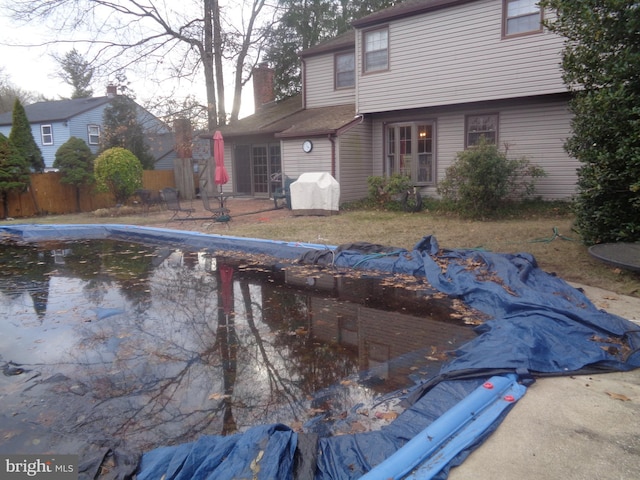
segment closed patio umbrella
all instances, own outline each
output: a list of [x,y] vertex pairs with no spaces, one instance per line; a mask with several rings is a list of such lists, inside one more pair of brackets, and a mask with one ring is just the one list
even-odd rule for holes
[[220,206],[223,207],[224,203],[222,196],[222,185],[226,184],[229,180],[229,176],[224,165],[224,140],[220,131],[216,131],[213,138],[214,142],[214,152],[215,168],[214,183],[220,187]]

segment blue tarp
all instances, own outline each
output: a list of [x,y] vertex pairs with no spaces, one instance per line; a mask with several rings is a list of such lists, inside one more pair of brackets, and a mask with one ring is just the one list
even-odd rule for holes
[[[410,406],[392,424],[376,432],[320,438],[317,444],[314,477],[318,479],[356,479],[383,461],[495,373],[515,372],[523,382],[531,381],[532,375],[559,375],[583,372],[629,370],[640,366],[640,329],[630,321],[597,309],[584,294],[557,277],[541,270],[530,254],[499,254],[474,250],[441,250],[433,236],[425,236],[412,250],[388,249],[379,253],[309,244],[300,244],[199,234],[159,229],[116,226],[75,226],[69,227],[12,226],[0,228],[0,232],[33,241],[79,235],[83,238],[126,238],[130,240],[188,244],[195,247],[268,254],[280,259],[296,259],[314,252],[331,251],[330,259],[333,267],[415,275],[424,278],[436,289],[484,313],[491,319],[477,328],[478,337],[460,348],[438,376],[416,386],[407,397]],[[191,444],[156,449],[143,455],[137,478],[191,478],[303,478],[294,468],[295,462],[305,462],[295,448],[300,446],[300,436],[281,424],[255,428],[230,437],[205,437]],[[439,478],[446,478],[449,467],[459,463],[497,426],[498,421],[439,473]]]

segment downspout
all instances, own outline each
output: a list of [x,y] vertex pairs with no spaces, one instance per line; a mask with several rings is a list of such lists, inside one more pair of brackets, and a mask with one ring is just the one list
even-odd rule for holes
[[306,83],[306,63],[303,57],[301,60],[302,82],[302,108],[306,110],[306,87],[305,89]]
[[330,141],[331,145],[331,175],[335,180],[336,178],[336,155],[335,136],[332,134],[328,134],[328,140]]

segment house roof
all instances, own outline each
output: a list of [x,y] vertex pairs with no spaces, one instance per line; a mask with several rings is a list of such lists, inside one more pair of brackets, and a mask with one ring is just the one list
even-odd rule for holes
[[299,53],[299,57],[305,57],[327,53],[340,50],[351,49],[355,48],[355,30],[352,29],[332,39],[326,40],[314,46],[300,52]]
[[412,16],[430,11],[468,3],[477,0],[406,0],[398,4],[371,14],[353,21],[352,26],[356,28],[364,28],[397,19]]
[[[102,97],[97,97],[52,101],[45,101],[27,105],[24,108],[28,119],[30,123],[38,123],[60,121],[67,120],[75,116],[103,105],[113,100],[113,97],[104,96]],[[0,115],[0,125],[12,125],[12,112],[7,112]]]
[[[338,133],[340,129],[348,125],[355,120],[355,105],[351,104],[307,109],[302,109],[302,96],[298,95],[279,102],[273,102],[264,106],[254,114],[239,120],[232,125],[224,126],[219,129],[225,138],[230,138],[244,136],[272,135],[279,138],[325,135]],[[211,134],[206,134],[205,137],[210,137]]]

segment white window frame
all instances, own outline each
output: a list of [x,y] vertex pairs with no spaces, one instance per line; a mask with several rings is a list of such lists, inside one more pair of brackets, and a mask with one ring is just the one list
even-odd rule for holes
[[543,11],[538,4],[538,0],[503,0],[503,37],[533,34],[542,32]]
[[[91,145],[99,145],[101,133],[100,125],[94,124],[87,125],[88,144]],[[97,140],[93,141],[92,140],[93,137],[97,137]],[[91,133],[93,129],[94,133]],[[97,133],[94,132],[97,131]]]
[[344,52],[335,54],[334,59],[335,78],[334,83],[336,89],[354,88],[355,84],[355,54],[354,50],[349,52]]
[[[46,125],[41,125],[41,137],[42,145],[53,145],[54,143],[53,134],[53,130],[52,125],[48,124]],[[48,132],[46,131],[48,128]]]
[[385,71],[389,69],[389,27],[385,27],[363,32],[362,40],[363,62],[363,71],[367,73]]
[[467,115],[465,118],[465,148],[473,147],[477,145],[481,137],[483,136],[487,139],[488,143],[497,145],[499,140],[499,114],[494,112],[488,113]]

